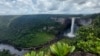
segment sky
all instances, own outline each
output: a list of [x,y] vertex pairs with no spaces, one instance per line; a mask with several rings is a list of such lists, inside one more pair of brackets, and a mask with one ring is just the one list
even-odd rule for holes
[[0,0],[0,15],[18,15],[22,14],[20,15],[27,14],[88,14],[99,13],[100,11],[100,0]]

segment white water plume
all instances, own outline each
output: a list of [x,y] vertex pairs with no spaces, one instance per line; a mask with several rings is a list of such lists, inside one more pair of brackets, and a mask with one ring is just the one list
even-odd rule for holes
[[74,30],[75,19],[74,16],[71,20],[71,29],[69,33],[68,34],[64,34],[64,35],[70,37],[68,38],[72,38],[75,37]]

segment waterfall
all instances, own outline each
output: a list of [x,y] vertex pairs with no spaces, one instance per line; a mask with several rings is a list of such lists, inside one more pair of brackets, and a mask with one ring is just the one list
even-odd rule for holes
[[75,33],[74,32],[74,26],[75,18],[72,18],[71,29],[71,34]]
[[67,36],[71,38],[74,37],[75,37],[74,32],[74,26],[75,18],[73,16],[71,24],[71,29],[70,33],[67,34]]
[[71,31],[66,35],[71,38],[75,37],[74,32],[74,27],[75,19],[74,16],[71,20]]

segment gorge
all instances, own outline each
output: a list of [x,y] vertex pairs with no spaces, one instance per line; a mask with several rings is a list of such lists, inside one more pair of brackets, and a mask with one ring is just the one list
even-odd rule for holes
[[[55,37],[54,35],[57,35],[59,31],[62,31],[62,33],[60,33],[61,34],[64,33],[65,31],[62,31],[64,29],[67,30],[65,27],[67,27],[67,25],[69,25],[68,28],[70,28],[71,32],[69,32],[65,34],[71,33],[71,36],[69,36],[71,38],[75,36],[73,34],[75,34],[74,30],[75,31],[75,28],[74,27],[75,27],[75,25],[82,26],[82,25],[87,25],[91,23],[91,19],[88,18],[85,19],[83,17],[82,22],[81,19],[78,18],[78,19],[77,18],[73,18],[73,16],[68,16],[68,15],[61,15],[59,16],[59,15],[25,15],[25,16],[18,16],[18,17],[14,17],[14,20],[11,21],[9,21],[10,23],[9,24],[8,23],[6,23],[7,21],[4,20],[4,18],[6,19],[5,17],[4,18],[2,17],[0,19],[2,21],[1,19],[3,19],[3,21],[5,21],[5,24],[2,24],[2,26],[4,26],[4,28],[0,28],[1,31],[0,31],[0,34],[1,36],[0,36],[0,42],[2,43],[0,44],[0,50],[6,49],[6,50],[9,50],[11,54],[17,54],[17,55],[21,56],[28,51],[27,50],[23,50],[23,48],[28,48],[33,46],[34,47],[35,46],[35,47],[39,45],[45,44],[44,43],[49,42],[50,40],[56,39],[57,37]],[[29,42],[30,39],[34,38],[35,39],[36,37],[40,37],[42,32],[43,33],[43,35],[45,35],[46,37],[48,37],[48,39],[45,39],[46,41],[42,41],[37,43],[41,43],[41,44],[36,45],[35,40],[34,41],[33,40]],[[21,47],[22,49],[21,51],[18,51],[17,49],[14,49],[13,44],[14,46]],[[59,38],[63,38],[62,35],[60,36],[60,35],[58,35]],[[36,41],[40,41],[40,39],[39,38],[36,39]],[[5,43],[11,43],[6,45],[6,44],[3,44],[4,41]],[[9,19],[13,19],[12,17],[11,18],[8,18],[8,21]],[[34,34],[36,34],[36,37],[32,37],[35,36]],[[52,17],[55,17],[52,19]],[[37,35],[40,35],[40,36],[37,36]],[[26,45],[26,42],[28,42]],[[9,45],[12,44],[12,46]],[[86,23],[84,24],[84,22]],[[6,24],[8,24],[8,25],[6,25]],[[7,26],[7,28],[5,26]],[[47,35],[46,33],[48,33]],[[49,38],[48,36],[50,36]],[[25,40],[24,42],[23,40]],[[54,40],[55,42],[56,40]],[[29,45],[31,43],[31,45]],[[68,19],[70,19],[68,20]],[[84,19],[84,21],[83,20]],[[66,21],[68,21],[66,22]],[[33,29],[33,28],[35,28]],[[36,29],[34,30],[34,29]],[[39,32],[37,33],[37,32]],[[33,34],[33,33],[35,33]],[[52,38],[52,37],[54,37]],[[27,39],[27,38],[29,38]],[[9,16],[8,16],[9,17]],[[81,17],[82,18],[82,17]],[[42,19],[41,18],[42,18]],[[62,20],[63,19],[63,20]],[[1,22],[0,22],[1,23]],[[2,22],[3,23],[3,22]],[[50,23],[51,22],[51,23]],[[69,22],[69,23],[68,22]],[[68,23],[68,24],[67,24]],[[3,32],[2,31],[3,31]],[[52,34],[53,33],[53,34]],[[44,37],[44,36],[43,36]],[[68,37],[68,36],[67,36]],[[33,41],[33,42],[32,42]],[[41,42],[42,42],[42,43]],[[34,43],[34,44],[33,44]],[[15,52],[14,52],[15,51]]]

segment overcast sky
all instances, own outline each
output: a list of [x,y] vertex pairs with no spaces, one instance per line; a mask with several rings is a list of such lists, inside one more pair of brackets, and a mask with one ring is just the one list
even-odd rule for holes
[[100,11],[100,0],[0,0],[0,15],[4,15],[15,14],[84,14],[99,13]]

